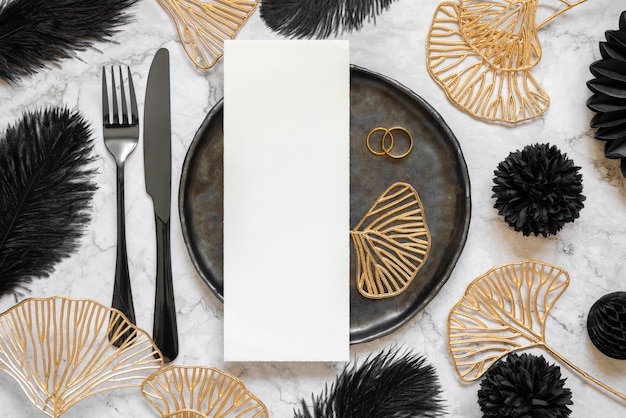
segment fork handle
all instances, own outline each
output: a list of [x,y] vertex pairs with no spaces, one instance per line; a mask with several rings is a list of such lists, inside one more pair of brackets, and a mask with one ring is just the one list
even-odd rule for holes
[[165,362],[170,362],[176,358],[178,354],[178,337],[175,302],[172,279],[170,242],[170,226],[169,219],[165,222],[159,217],[155,215],[157,250],[157,261],[155,306],[153,330],[153,339],[161,351]]
[[[125,229],[124,169],[123,165],[117,167],[117,244],[116,265],[112,303],[112,307],[122,312],[131,323],[136,324],[128,264]],[[122,338],[113,338],[116,323],[112,325],[112,329],[110,335],[110,339],[118,346],[131,335],[127,332]]]

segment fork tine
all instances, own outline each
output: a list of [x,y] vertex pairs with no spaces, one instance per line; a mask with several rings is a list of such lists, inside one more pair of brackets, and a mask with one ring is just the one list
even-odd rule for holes
[[123,124],[127,122],[129,125],[131,121],[130,116],[128,113],[127,104],[127,98],[125,92],[124,82],[122,72],[122,65],[118,66],[119,74],[119,81],[121,92],[120,97],[121,95],[121,108],[122,106],[121,123]]
[[131,113],[129,123],[134,124],[138,124],[138,108],[136,99],[134,86],[131,73],[130,67],[127,67],[128,73],[128,77],[131,108]]
[[102,68],[102,102],[103,120],[104,124],[110,124],[110,116],[108,96],[108,90],[106,78],[106,68],[104,65]]
[[113,119],[113,123],[116,124],[120,122],[119,118],[120,118],[118,102],[116,90],[115,76],[114,72],[114,68],[115,67],[111,66],[111,73],[112,95],[112,105]]

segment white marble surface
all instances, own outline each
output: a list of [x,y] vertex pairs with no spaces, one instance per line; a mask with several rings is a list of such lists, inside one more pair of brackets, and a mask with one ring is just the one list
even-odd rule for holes
[[[551,107],[542,117],[513,127],[481,122],[456,109],[428,74],[425,63],[425,37],[438,0],[398,0],[376,20],[357,33],[342,37],[351,41],[351,62],[396,79],[419,94],[439,111],[460,141],[468,165],[472,186],[472,218],[467,245],[449,281],[427,308],[394,333],[376,341],[351,347],[352,356],[359,358],[394,343],[424,355],[437,367],[450,417],[481,417],[477,401],[478,383],[461,384],[456,376],[446,348],[445,327],[447,314],[472,279],[498,264],[534,257],[561,266],[571,274],[571,286],[552,311],[547,324],[547,340],[566,357],[592,375],[626,393],[626,363],[609,359],[597,352],[588,339],[585,326],[588,309],[597,298],[611,291],[625,290],[626,216],[626,187],[617,162],[603,158],[603,145],[594,139],[589,124],[592,114],[584,105],[590,94],[585,83],[591,76],[587,66],[599,57],[598,42],[604,39],[604,30],[616,28],[624,1],[591,0],[561,16],[540,32],[544,58],[533,72],[551,96]],[[168,47],[172,63],[173,175],[178,179],[187,148],[208,110],[222,95],[223,63],[208,71],[196,70],[181,49],[173,23],[155,0],[142,0],[135,9],[136,19],[114,36],[115,43],[103,43],[38,74],[15,85],[0,84],[0,125],[3,129],[23,112],[47,105],[63,105],[80,110],[95,127],[98,189],[93,204],[93,220],[76,254],[58,265],[52,277],[33,281],[24,297],[61,295],[92,298],[109,305],[111,296],[115,254],[115,198],[114,165],[101,140],[100,66],[117,61],[132,66],[141,110],[150,61],[157,48]],[[343,364],[223,363],[223,308],[196,273],[188,257],[178,221],[177,208],[173,204],[172,247],[181,348],[176,364],[216,366],[237,375],[266,403],[273,417],[290,417],[302,397],[308,399],[333,379]],[[555,238],[524,237],[508,228],[492,207],[491,188],[494,168],[508,153],[533,142],[551,142],[569,155],[582,169],[586,201],[579,220],[566,226]],[[151,330],[155,264],[152,205],[144,190],[142,148],[141,143],[127,163],[127,226],[129,255],[139,326]],[[80,402],[65,417],[156,417],[137,389],[101,394]],[[623,417],[626,404],[590,385],[565,366],[560,365],[574,396],[573,417],[603,416]],[[9,377],[0,373],[0,403],[3,417],[41,417]],[[257,10],[238,36],[242,39],[280,39],[266,27]],[[13,295],[0,298],[0,311],[16,303]],[[176,179],[172,191],[179,192]]]

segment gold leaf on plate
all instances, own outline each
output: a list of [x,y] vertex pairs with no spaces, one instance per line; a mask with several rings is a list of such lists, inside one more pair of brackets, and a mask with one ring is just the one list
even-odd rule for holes
[[426,261],[431,247],[431,236],[425,219],[423,207],[418,194],[410,184],[398,182],[391,185],[376,201],[354,229],[350,233],[355,248],[357,269],[356,276],[357,289],[363,296],[376,299],[392,297],[406,290]]

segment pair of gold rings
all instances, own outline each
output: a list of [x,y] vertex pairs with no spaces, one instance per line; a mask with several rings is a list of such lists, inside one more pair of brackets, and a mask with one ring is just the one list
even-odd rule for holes
[[[413,140],[412,136],[408,130],[399,126],[390,128],[376,127],[370,131],[366,139],[366,144],[369,151],[373,154],[379,156],[387,155],[388,156],[395,159],[399,159],[403,158],[409,154],[413,147]],[[402,153],[398,154],[392,152],[393,148],[396,143],[394,135],[394,132],[398,132],[405,135],[408,140],[408,149]],[[382,132],[380,151],[373,149],[370,143],[370,139],[378,132]]]

